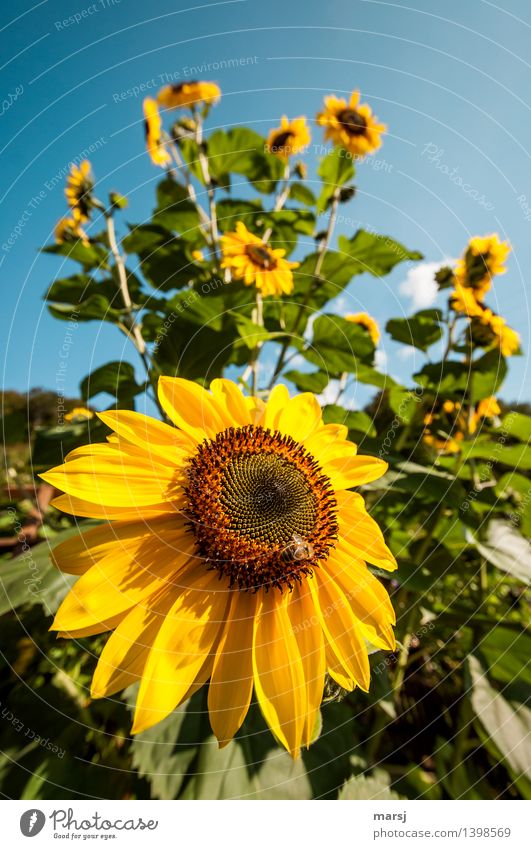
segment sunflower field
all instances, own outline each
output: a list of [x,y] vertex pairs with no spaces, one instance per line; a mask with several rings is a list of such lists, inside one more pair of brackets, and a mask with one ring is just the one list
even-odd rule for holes
[[[3,672],[0,699],[0,789],[4,797],[27,799],[531,799],[529,584],[531,580],[531,408],[502,401],[510,359],[521,354],[519,334],[491,307],[493,291],[511,260],[511,246],[496,233],[476,235],[463,245],[461,258],[434,273],[446,305],[391,319],[381,328],[367,312],[343,313],[338,297],[355,289],[358,275],[370,276],[375,287],[400,264],[411,269],[423,256],[412,246],[364,228],[338,235],[338,217],[358,204],[356,166],[379,150],[388,129],[359,95],[326,97],[314,120],[285,116],[265,135],[248,128],[208,129],[222,92],[214,81],[191,81],[163,87],[144,101],[146,164],[159,172],[152,209],[140,224],[128,220],[128,199],[117,190],[103,197],[88,159],[73,166],[65,182],[65,212],[44,252],[50,255],[51,284],[44,295],[49,313],[66,326],[113,324],[124,356],[88,372],[58,422],[46,414],[46,399],[34,398],[29,430],[24,402],[4,394],[3,416],[8,472],[3,483],[0,618]],[[383,334],[418,351],[424,362],[403,385],[384,372],[376,353]],[[324,143],[315,174],[304,158],[314,134]],[[370,387],[371,399],[361,410],[350,403],[352,386]],[[106,409],[95,409],[101,392],[110,399]]]

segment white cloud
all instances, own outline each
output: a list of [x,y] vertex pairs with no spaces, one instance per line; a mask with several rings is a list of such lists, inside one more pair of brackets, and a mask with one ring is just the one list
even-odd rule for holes
[[381,349],[377,349],[375,353],[375,366],[379,369],[383,371],[387,367],[388,358],[387,353]]
[[435,301],[438,293],[438,288],[434,278],[435,273],[440,267],[452,261],[441,262],[432,262],[422,263],[410,269],[405,280],[399,286],[400,294],[411,297],[411,307],[416,310],[429,308]]
[[407,345],[403,345],[397,352],[397,357],[402,360],[406,360],[412,358],[410,357],[415,357],[416,351],[415,347]]

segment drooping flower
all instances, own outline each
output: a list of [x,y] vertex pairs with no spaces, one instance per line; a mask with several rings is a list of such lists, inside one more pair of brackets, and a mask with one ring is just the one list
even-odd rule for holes
[[299,263],[285,260],[285,250],[272,248],[260,238],[248,231],[243,222],[237,222],[235,231],[225,233],[221,239],[221,243],[223,258],[221,267],[230,269],[233,279],[243,280],[246,286],[254,285],[265,296],[273,295],[290,294],[293,290],[293,280],[292,269],[298,267]]
[[501,241],[496,233],[483,237],[476,236],[471,239],[463,256],[458,262],[455,271],[456,282],[464,287],[468,287],[474,290],[477,300],[482,301],[491,286],[493,276],[505,273],[506,269],[505,262],[511,249],[509,243]]
[[450,306],[456,312],[466,315],[471,318],[481,316],[484,309],[483,305],[477,300],[476,294],[474,289],[466,287],[458,283],[450,295]]
[[520,348],[520,335],[508,325],[503,317],[495,313],[489,308],[484,308],[480,316],[473,318],[470,325],[471,336],[474,343],[483,347],[494,347],[498,349],[503,356],[511,356],[517,353]]
[[171,157],[163,142],[162,131],[162,121],[158,109],[157,102],[152,98],[145,98],[143,104],[144,118],[145,116],[144,127],[145,131],[146,147],[153,163],[159,166],[164,167],[171,162]]
[[283,160],[287,160],[290,156],[298,154],[302,151],[310,144],[311,136],[309,128],[306,122],[306,118],[302,116],[289,121],[285,114],[281,119],[281,126],[271,130],[268,135],[267,146],[268,151],[274,154]]
[[86,233],[81,226],[78,220],[68,216],[60,219],[56,225],[54,231],[55,240],[57,244],[62,244],[66,242],[71,242],[79,240],[85,245],[89,245],[90,244]]
[[381,136],[387,129],[386,125],[379,123],[373,114],[370,105],[360,103],[360,91],[354,90],[351,95],[349,103],[344,99],[331,95],[325,98],[325,109],[316,116],[317,123],[325,128],[325,139],[333,142],[333,144],[343,148],[355,157],[363,157],[376,151],[382,144]]
[[90,217],[92,206],[92,194],[94,186],[94,180],[90,162],[84,159],[79,166],[72,164],[71,169],[66,181],[65,196],[68,204],[71,209],[73,218],[80,223],[84,223],[88,221]]
[[472,434],[476,432],[483,419],[493,419],[501,414],[501,409],[497,399],[493,396],[486,397],[478,402],[469,419],[469,432]]
[[218,85],[214,82],[202,81],[188,81],[173,85],[167,85],[160,89],[157,95],[157,100],[160,106],[167,109],[172,109],[182,107],[186,107],[193,109],[201,104],[212,105],[218,102],[221,96],[221,91]]
[[85,422],[93,418],[94,414],[91,410],[85,407],[76,407],[64,415],[65,421],[71,422],[75,424]]
[[348,490],[381,477],[388,464],[376,458],[358,455],[344,425],[324,424],[318,402],[310,392],[290,398],[286,386],[276,386],[267,403],[244,395],[232,381],[214,379],[209,391],[181,378],[160,378],[159,399],[173,427],[132,411],[108,411],[97,415],[113,430],[109,444],[80,447],[43,478],[64,492],[53,504],[71,514],[109,520],[54,549],[53,558],[61,570],[80,576],[58,610],[52,629],[70,638],[112,631],[99,660],[92,684],[93,697],[106,697],[140,680],[133,730],[136,734],[162,720],[207,681],[210,722],[221,746],[229,742],[243,723],[253,692],[275,736],[295,758],[311,740],[327,674],[344,689],[369,688],[368,646],[394,649],[394,615],[389,596],[365,563],[393,571],[397,566],[375,521],[367,514],[361,494]]
[[359,325],[366,329],[369,334],[372,341],[375,346],[377,345],[380,338],[380,331],[379,326],[375,319],[366,313],[361,312],[354,314],[346,315],[345,318],[349,321]]

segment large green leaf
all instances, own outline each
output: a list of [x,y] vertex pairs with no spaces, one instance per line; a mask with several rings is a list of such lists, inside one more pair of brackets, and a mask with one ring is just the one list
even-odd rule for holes
[[242,174],[251,182],[257,191],[268,193],[273,192],[277,182],[281,177],[284,167],[280,159],[266,151],[264,138],[248,128],[242,127],[235,127],[228,131],[220,130],[214,132],[206,142],[207,153],[210,173],[214,180],[222,184],[226,184],[226,175],[232,173]]
[[326,156],[321,159],[318,168],[318,173],[323,183],[322,189],[317,202],[317,209],[319,213],[324,212],[330,203],[332,197],[337,187],[343,186],[353,178],[355,174],[353,159],[343,148],[334,147]]
[[468,668],[471,681],[471,705],[479,721],[478,727],[485,746],[495,759],[501,758],[525,798],[531,798],[531,710],[523,704],[513,704],[505,699],[503,695],[492,687],[479,660],[472,655],[468,659]]
[[310,349],[305,350],[304,355],[307,360],[319,366],[320,370],[337,375],[343,372],[355,373],[358,360],[370,364],[374,355],[374,345],[368,332],[363,327],[338,316],[325,314],[318,317],[313,325],[313,336]]
[[339,800],[399,800],[401,797],[395,792],[390,789],[390,779],[385,770],[377,769],[370,775],[360,775],[352,776],[343,786],[339,794]]
[[470,400],[475,403],[483,399],[496,394],[507,373],[507,363],[504,357],[497,351],[489,351],[472,363],[472,377],[469,390]]
[[442,313],[438,310],[433,309],[421,311],[406,319],[392,319],[387,322],[386,330],[394,340],[420,349],[424,351],[432,344],[440,339],[443,331],[441,325]]
[[202,240],[202,236],[198,233],[199,217],[196,206],[192,202],[185,187],[178,183],[171,177],[167,177],[157,185],[157,206],[154,213],[153,222],[161,224],[165,229],[177,231],[182,237],[193,241]]
[[122,244],[127,253],[137,253],[140,259],[140,266],[143,274],[149,283],[158,290],[165,291],[186,286],[198,273],[198,269],[191,260],[186,244],[182,239],[176,238],[170,231],[159,225],[151,224],[149,225],[138,225],[132,228],[132,232],[123,240]]
[[531,545],[511,523],[501,519],[493,519],[488,525],[485,542],[475,541],[476,546],[480,554],[491,563],[501,570],[517,578],[527,584],[531,584]]
[[92,269],[107,268],[107,260],[108,254],[106,250],[94,244],[87,245],[79,240],[72,242],[66,242],[48,246],[42,249],[45,253],[57,254],[68,258],[80,263],[86,269]]
[[500,429],[510,436],[527,443],[531,441],[531,417],[515,411],[509,411],[502,419]]
[[94,370],[81,381],[80,390],[83,398],[87,400],[103,392],[107,393],[121,401],[129,400],[144,390],[144,385],[136,383],[134,368],[131,364],[125,361],[112,361]]
[[358,268],[357,273],[367,272],[378,277],[388,274],[398,264],[407,260],[421,260],[424,256],[419,252],[410,250],[396,240],[384,235],[380,235],[359,229],[351,239],[341,235],[338,240],[339,250],[355,262]]

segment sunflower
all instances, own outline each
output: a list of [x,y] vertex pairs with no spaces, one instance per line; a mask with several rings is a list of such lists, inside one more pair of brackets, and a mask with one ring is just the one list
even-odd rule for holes
[[65,421],[71,422],[75,424],[85,422],[93,418],[94,414],[90,409],[83,407],[74,407],[70,412],[66,413],[64,417]]
[[91,163],[87,160],[83,160],[79,166],[72,164],[71,169],[66,181],[65,196],[68,204],[72,211],[73,218],[81,224],[89,220],[92,206],[92,193],[94,186],[94,179],[92,174]]
[[268,136],[267,145],[267,150],[285,161],[291,156],[300,153],[310,144],[311,138],[310,132],[304,116],[296,118],[291,121],[284,115],[281,119],[281,126],[271,130]]
[[382,145],[381,136],[387,129],[386,125],[378,123],[369,105],[359,103],[360,94],[357,90],[352,92],[349,103],[344,99],[331,95],[325,98],[325,109],[316,118],[318,125],[325,127],[325,139],[330,140],[336,145],[343,148],[355,157],[362,157],[375,151]]
[[346,320],[362,326],[368,332],[373,343],[376,347],[380,338],[380,333],[379,326],[375,319],[370,316],[369,314],[361,312],[362,313],[351,314],[345,316]]
[[159,382],[159,400],[174,427],[132,411],[108,411],[97,415],[114,431],[108,442],[75,449],[62,464],[42,476],[65,493],[54,501],[55,506],[71,514],[109,520],[58,546],[52,554],[59,569],[80,577],[59,608],[52,629],[71,638],[112,631],[98,662],[92,684],[92,697],[106,697],[140,680],[132,733],[154,726],[208,681],[208,707],[212,728],[221,746],[231,741],[247,714],[253,692],[274,735],[294,757],[311,742],[327,675],[342,688],[368,690],[370,679],[368,654],[371,648],[394,649],[394,613],[386,591],[365,564],[393,571],[397,565],[375,521],[367,514],[361,494],[348,490],[381,477],[388,465],[380,459],[358,455],[344,425],[324,424],[320,407],[311,392],[290,398],[286,386],[276,386],[267,403],[244,395],[231,380],[215,379],[208,390],[184,379],[164,377]]
[[174,85],[167,85],[160,89],[157,95],[157,100],[160,106],[164,108],[171,109],[182,107],[187,107],[193,109],[202,103],[206,105],[212,105],[218,102],[221,96],[221,91],[218,85],[213,82],[199,81],[189,81]]
[[233,278],[243,280],[246,286],[254,284],[263,296],[289,294],[293,291],[293,278],[291,269],[298,267],[299,263],[295,262],[290,262],[284,259],[285,249],[273,249],[261,239],[250,232],[242,222],[237,222],[235,232],[227,232],[221,239],[221,244],[223,256],[221,267],[230,269]]
[[450,295],[450,306],[455,312],[464,314],[471,318],[474,317],[479,317],[482,315],[484,308],[481,303],[477,300],[475,290],[466,287],[457,282],[454,289]]
[[433,410],[427,413],[424,418],[424,431],[422,437],[424,443],[440,453],[449,454],[458,453],[461,449],[461,444],[464,439],[467,428],[467,422],[460,403],[447,400],[441,404],[437,404]]
[[510,244],[501,241],[496,233],[483,237],[476,236],[471,239],[463,256],[458,262],[455,271],[455,276],[458,284],[474,289],[477,300],[482,301],[490,288],[493,275],[502,274],[506,272],[505,262],[511,249]]
[[62,244],[66,242],[72,242],[77,240],[81,240],[83,244],[87,246],[90,244],[86,233],[80,225],[79,220],[77,220],[72,217],[62,217],[56,225],[54,231],[55,240],[57,244]]
[[482,347],[493,347],[497,348],[503,356],[510,356],[518,352],[520,347],[520,338],[518,333],[507,325],[505,320],[502,316],[495,314],[489,307],[482,310],[481,315],[472,319],[470,327],[471,336],[474,343]]
[[163,167],[170,163],[171,159],[170,155],[164,145],[162,138],[162,121],[158,109],[157,102],[152,98],[145,98],[143,104],[143,108],[145,119],[144,123],[146,146],[148,152],[154,164]]
[[493,419],[501,414],[501,409],[497,400],[494,396],[490,396],[479,401],[469,420],[469,432],[472,434],[476,432],[478,427],[482,420],[488,418]]

